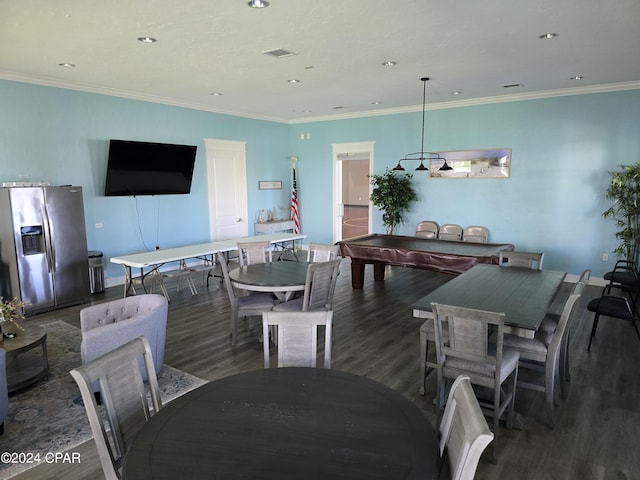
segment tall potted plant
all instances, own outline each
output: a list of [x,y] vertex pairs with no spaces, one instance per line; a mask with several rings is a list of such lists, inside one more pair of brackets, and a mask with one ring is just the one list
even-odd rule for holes
[[395,227],[403,223],[405,214],[409,209],[412,203],[417,200],[417,195],[412,183],[412,174],[397,173],[387,168],[383,174],[373,174],[369,176],[371,185],[373,186],[370,198],[371,202],[383,212],[382,219],[388,235],[392,235],[394,231]]
[[605,196],[615,203],[603,213],[604,218],[610,218],[615,220],[618,230],[615,235],[621,242],[613,252],[619,256],[631,261],[637,262],[640,249],[640,162],[632,165],[622,165],[619,171],[610,171],[610,183]]

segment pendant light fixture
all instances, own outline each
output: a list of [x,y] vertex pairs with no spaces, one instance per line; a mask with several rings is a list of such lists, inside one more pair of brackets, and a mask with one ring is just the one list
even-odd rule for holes
[[[426,106],[426,85],[429,80],[429,77],[424,77],[420,79],[423,83],[423,93],[422,116],[422,126],[421,147],[421,151],[413,153],[407,154],[404,158],[399,160],[397,165],[392,169],[395,171],[404,171],[405,169],[401,164],[401,162],[411,160],[416,161],[420,161],[420,165],[414,170],[419,171],[428,171],[428,167],[423,164],[425,160],[439,159],[445,162],[443,166],[439,170],[449,170],[452,168],[447,164],[446,160],[437,153],[433,152],[425,152],[424,147],[425,112]],[[420,156],[417,158],[413,158],[416,156]]]

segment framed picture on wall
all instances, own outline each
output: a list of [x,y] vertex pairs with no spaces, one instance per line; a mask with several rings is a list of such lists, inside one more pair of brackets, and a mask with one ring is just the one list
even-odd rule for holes
[[511,149],[505,148],[500,149],[450,151],[437,152],[445,159],[430,159],[429,173],[431,178],[510,178],[511,154]]
[[282,189],[282,181],[259,181],[258,184],[260,190],[278,189]]

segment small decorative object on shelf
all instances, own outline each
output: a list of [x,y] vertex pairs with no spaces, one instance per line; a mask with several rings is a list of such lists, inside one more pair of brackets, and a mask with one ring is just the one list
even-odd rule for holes
[[[17,297],[10,301],[6,301],[3,297],[0,297],[0,339],[2,339],[2,331],[5,324],[9,322],[13,324],[18,330],[24,331],[24,328],[17,321],[25,318],[23,311],[25,304],[21,301],[19,301]],[[6,335],[9,336],[8,332]]]

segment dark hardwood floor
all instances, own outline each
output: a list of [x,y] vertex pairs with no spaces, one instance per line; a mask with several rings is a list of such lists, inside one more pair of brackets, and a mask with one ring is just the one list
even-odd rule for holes
[[[570,395],[557,409],[555,429],[547,427],[543,394],[526,391],[517,391],[517,409],[524,419],[524,430],[502,430],[497,465],[481,459],[476,479],[574,479],[578,480],[633,479],[640,477],[640,450],[636,447],[640,439],[640,343],[631,326],[621,321],[603,318],[590,353],[585,352],[593,317],[585,308],[589,299],[599,295],[600,287],[588,286],[578,305],[580,316],[573,329],[571,350],[572,380]],[[416,404],[434,424],[435,418],[433,402],[436,378],[430,377],[426,396],[419,395],[419,328],[421,321],[412,317],[410,304],[453,277],[443,274],[401,267],[387,267],[386,282],[373,282],[371,267],[367,266],[364,290],[352,290],[349,260],[344,259],[335,295],[332,367],[371,378],[396,389]],[[191,296],[187,290],[177,294],[171,285],[165,363],[208,380],[214,380],[234,373],[263,367],[262,346],[258,341],[258,318],[240,324],[237,346],[231,349],[229,339],[229,303],[225,291],[216,289],[216,282],[205,290],[197,277],[198,296]],[[82,465],[43,465],[20,475],[17,479],[94,479],[103,477],[92,441],[74,450],[81,453]],[[26,321],[40,323],[61,319],[78,327],[80,305],[36,316]],[[122,296],[122,287],[114,287],[93,297],[92,302],[97,303]],[[558,312],[572,285],[566,283],[552,309]]]

